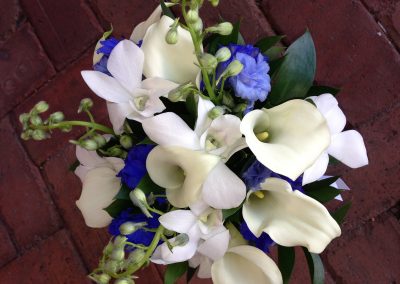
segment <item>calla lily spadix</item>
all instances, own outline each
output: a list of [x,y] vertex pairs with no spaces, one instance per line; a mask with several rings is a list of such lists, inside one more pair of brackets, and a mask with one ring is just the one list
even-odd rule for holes
[[113,199],[120,189],[120,179],[116,175],[124,166],[124,162],[122,159],[109,157],[110,158],[102,158],[94,151],[88,151],[78,146],[76,147],[76,155],[81,165],[76,168],[75,173],[81,180],[83,185],[81,196],[76,202],[77,207],[79,208],[83,216],[87,226],[95,228],[101,228],[109,225],[112,220],[112,218],[104,209],[112,203]]
[[329,161],[329,154],[333,157],[351,168],[356,168],[364,166],[368,164],[368,158],[363,139],[359,132],[352,130],[343,131],[346,124],[346,117],[338,105],[338,102],[334,96],[330,94],[324,94],[317,97],[310,97],[326,120],[331,134],[331,141],[327,150],[322,153],[312,166],[307,169],[304,173],[303,180],[303,185],[317,180],[324,175],[327,169]]
[[339,226],[331,216],[326,208],[320,203],[297,190],[293,191],[289,183],[281,179],[275,178],[268,178],[260,185],[261,189],[257,191],[252,190],[248,193],[247,198],[243,206],[243,217],[252,233],[258,237],[264,232],[268,234],[275,243],[288,247],[297,246],[305,246],[310,252],[317,253],[321,253],[333,238],[340,236],[341,230]]
[[288,177],[295,181],[306,169],[312,165],[315,161],[328,146],[330,142],[330,138],[329,129],[324,118],[316,108],[312,104],[305,101],[296,99],[284,103],[270,109],[254,110],[248,113],[243,119],[240,126],[240,130],[245,136],[247,144],[258,160],[268,168],[277,173]]
[[113,77],[97,71],[81,71],[83,78],[91,90],[99,96],[108,101],[107,106],[111,122],[116,133],[121,133],[125,119],[127,118],[139,121],[165,109],[165,107],[159,98],[178,86],[178,85],[170,81],[159,78],[148,78],[142,82],[142,73],[144,61],[144,55],[142,50],[132,42],[128,40],[124,40],[117,44],[111,53],[107,63],[107,68]]
[[211,268],[212,274],[212,279],[214,284],[240,284],[244,283],[249,284],[278,284],[283,283],[281,272],[275,263],[269,256],[259,249],[255,247],[247,245],[240,246],[229,248],[225,255],[214,263]]

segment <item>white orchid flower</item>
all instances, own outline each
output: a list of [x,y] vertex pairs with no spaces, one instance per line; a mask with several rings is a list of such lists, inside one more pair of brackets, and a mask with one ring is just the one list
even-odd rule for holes
[[[143,120],[142,125],[144,130],[150,139],[160,145],[151,152],[147,160],[147,168],[150,176],[155,183],[167,189],[167,199],[175,206],[181,208],[189,206],[200,197],[208,204],[214,208],[223,209],[233,208],[239,205],[245,197],[246,189],[242,180],[238,177],[224,164],[226,158],[242,147],[244,143],[239,132],[240,119],[229,116],[218,117],[214,122],[207,117],[208,110],[213,105],[199,97],[198,116],[194,132],[179,116],[173,113],[165,113]],[[221,124],[228,120],[233,126],[228,127],[229,131],[222,129]],[[223,150],[216,154],[228,155],[223,157],[215,155],[219,148]],[[207,141],[216,147],[206,148]],[[207,136],[201,140],[202,130]]]
[[[167,243],[160,245],[156,250],[151,258],[152,262],[159,264],[167,264],[185,261],[192,258],[195,255],[196,251],[212,259],[216,259],[223,256],[228,247],[229,239],[229,232],[223,225],[222,214],[221,210],[216,210],[209,207],[196,208],[195,206],[188,210],[177,210],[169,212],[159,217],[160,223],[169,230],[182,234],[186,234],[189,238],[187,243],[183,245],[173,247],[171,251],[168,247]],[[169,241],[173,244],[176,238],[173,238]]]
[[281,272],[273,260],[269,256],[259,249],[255,247],[247,245],[243,245],[230,248],[228,250],[224,256],[213,264],[211,269],[213,284],[240,284],[244,283],[249,284],[278,284],[283,283]]
[[240,126],[241,133],[245,135],[247,144],[258,160],[266,167],[277,173],[288,177],[295,181],[306,169],[312,165],[315,161],[328,146],[330,141],[330,136],[328,127],[324,118],[312,104],[302,100],[292,100],[270,109],[254,110],[245,115]]
[[303,180],[303,185],[310,183],[319,179],[326,172],[329,161],[329,154],[333,157],[351,168],[356,168],[364,166],[368,164],[368,158],[367,153],[363,139],[360,133],[354,130],[343,131],[346,124],[346,117],[338,105],[338,102],[334,96],[330,94],[324,94],[317,97],[315,96],[310,98],[315,104],[318,109],[325,118],[329,128],[331,136],[331,141],[327,150],[322,153],[312,166],[307,169],[304,173]]
[[261,189],[258,191],[250,191],[243,206],[243,217],[252,233],[258,238],[264,232],[268,234],[274,242],[281,245],[290,247],[295,246],[305,246],[310,252],[317,253],[321,253],[333,238],[340,236],[341,230],[339,226],[331,216],[326,208],[320,203],[297,190],[293,191],[289,183],[281,179],[275,178],[268,178],[260,185]]
[[132,42],[128,40],[124,40],[117,44],[111,53],[107,63],[107,68],[113,77],[97,71],[82,71],[83,78],[91,90],[99,96],[108,101],[107,106],[111,122],[116,133],[121,133],[125,118],[141,121],[145,118],[150,117],[159,112],[165,109],[165,107],[159,98],[178,86],[177,84],[160,78],[148,78],[142,82],[142,75],[144,59],[144,55],[141,49]]
[[110,158],[102,158],[94,151],[88,151],[78,146],[76,147],[76,155],[81,165],[76,168],[75,173],[81,180],[83,185],[81,196],[76,202],[77,206],[81,211],[87,226],[95,228],[101,228],[109,225],[113,218],[105,211],[103,209],[107,207],[112,203],[113,199],[120,189],[120,179],[116,176],[120,170],[124,167],[124,162],[122,159],[109,157]]

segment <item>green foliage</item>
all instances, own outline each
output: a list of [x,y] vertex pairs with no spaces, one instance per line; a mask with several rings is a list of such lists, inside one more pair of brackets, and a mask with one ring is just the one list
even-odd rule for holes
[[153,182],[148,174],[146,174],[141,180],[139,184],[138,183],[137,188],[141,189],[146,195],[151,193],[156,194],[161,194],[165,193],[165,190]]
[[342,192],[340,189],[335,188],[331,186],[330,185],[336,181],[339,177],[332,177],[322,180],[318,181],[308,184],[303,187],[305,194],[313,198],[322,203],[328,202],[329,201],[333,199]]
[[[163,112],[172,112],[176,114],[180,117],[185,121],[187,125],[193,129],[196,121],[196,119],[191,112],[193,111],[193,106],[188,104],[192,104],[192,102],[188,102],[188,103],[183,101],[175,102],[170,101],[169,99],[164,97],[160,97],[161,101],[162,101],[166,108]],[[197,105],[196,103],[196,107],[197,109]],[[196,113],[197,115],[197,111],[196,109]]]
[[112,218],[116,218],[123,210],[133,207],[133,205],[131,201],[130,200],[116,199],[110,205],[104,209]]
[[268,36],[270,37],[266,37],[258,41],[255,45],[255,46],[259,48],[262,53],[266,52],[268,50],[274,46],[282,40],[285,36]]
[[303,248],[304,253],[306,257],[312,282],[314,284],[323,284],[324,282],[325,277],[324,272],[324,267],[321,259],[319,255],[317,254],[311,253],[305,248]]
[[169,7],[167,7],[167,6],[163,0],[161,0],[160,3],[162,10],[163,15],[165,15],[173,19],[175,19],[175,16]]
[[335,212],[331,213],[331,216],[335,219],[338,224],[341,224],[344,220],[344,219],[348,212],[351,207],[352,203],[351,202],[347,202],[336,210]]
[[327,86],[318,86],[314,85],[308,90],[307,97],[312,96],[317,96],[322,94],[329,93],[335,96],[336,94],[340,92],[340,89],[335,88]]
[[283,283],[289,283],[290,278],[294,267],[295,261],[295,249],[292,247],[286,247],[278,245],[278,265],[283,277]]
[[164,276],[164,284],[173,284],[187,271],[188,267],[188,262],[186,261],[187,262],[183,262],[171,264],[168,265]]
[[68,169],[69,171],[74,172],[76,169],[80,164],[81,163],[77,160],[75,161],[71,164],[70,165]]
[[272,78],[272,89],[267,101],[270,105],[275,106],[283,103],[289,100],[297,98],[305,98],[314,80],[316,68],[316,56],[315,47],[310,33],[308,31],[289,46],[285,54],[285,58],[279,69]]
[[234,215],[238,212],[239,212],[243,205],[243,203],[239,206],[234,208],[228,209],[223,209],[222,212],[224,221],[225,220],[226,220],[230,217]]

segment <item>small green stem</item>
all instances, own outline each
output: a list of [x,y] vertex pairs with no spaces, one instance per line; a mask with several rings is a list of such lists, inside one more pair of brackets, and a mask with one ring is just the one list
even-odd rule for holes
[[165,214],[165,213],[156,209],[151,207],[147,207],[148,210],[157,214],[161,215]]
[[93,116],[89,110],[87,110],[85,111],[89,118],[92,123],[95,123],[94,117]]
[[91,122],[81,121],[64,121],[62,122],[50,125],[38,125],[40,126],[30,125],[30,129],[35,129],[48,130],[66,127],[71,126],[80,126],[95,129],[103,132],[109,134],[115,135],[114,131],[110,128],[100,124]]

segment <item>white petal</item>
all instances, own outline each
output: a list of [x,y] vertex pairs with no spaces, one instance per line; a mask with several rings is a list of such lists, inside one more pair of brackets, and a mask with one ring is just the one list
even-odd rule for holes
[[173,206],[180,208],[187,207],[199,200],[201,196],[201,187],[211,170],[215,167],[219,160],[218,157],[199,152],[177,147],[165,147],[157,146],[149,154],[146,161],[146,167],[151,178],[156,184],[166,189],[166,194],[169,201]]
[[197,277],[200,278],[204,279],[207,278],[211,278],[211,268],[213,263],[212,263],[211,259],[208,258],[203,256],[197,273]]
[[180,233],[188,233],[190,229],[194,226],[197,221],[197,217],[189,210],[175,210],[165,214],[160,217],[159,218],[160,223],[166,228],[173,231]]
[[208,116],[208,112],[215,106],[210,100],[205,99],[200,96],[198,97],[197,114],[197,118],[195,126],[195,132],[198,136],[199,137],[203,134],[210,125],[212,121]]
[[115,103],[107,102],[107,108],[109,115],[110,121],[113,126],[113,129],[116,134],[121,134],[123,131],[123,126],[126,118],[131,116],[135,111],[132,107],[129,102],[123,103],[118,103],[120,104]]
[[256,236],[260,236],[264,232],[270,235],[271,239],[278,244],[285,246],[302,246],[307,247],[310,252],[317,253],[321,253],[333,238],[340,236],[341,232],[340,227],[332,217],[324,206],[315,200],[296,190],[292,191],[290,184],[283,180],[275,178],[268,178],[261,185],[261,189],[265,196],[261,199],[250,191],[243,207],[243,217],[250,229]]
[[76,156],[79,161],[81,165],[92,167],[100,166],[106,164],[106,161],[97,154],[96,151],[90,151],[83,148],[79,146],[76,146]]
[[174,113],[168,112],[143,120],[142,125],[145,132],[151,140],[162,146],[178,146],[196,150],[196,149],[200,149],[199,140],[197,136],[193,131],[179,116]]
[[82,192],[80,198],[76,202],[77,207],[80,209],[85,220],[87,226],[95,228],[101,228],[109,225],[112,219],[111,217],[104,209],[112,203],[113,199],[120,189],[120,180],[116,176],[116,172],[109,168],[100,167],[102,168],[96,168],[91,170],[87,173],[83,183]]
[[147,78],[158,77],[165,79],[170,80],[179,84],[191,81],[194,82],[199,69],[195,64],[197,60],[195,55],[193,43],[189,32],[178,26],[177,30],[179,38],[177,43],[172,45],[169,44],[164,40],[167,33],[174,21],[167,16],[163,16],[159,22],[155,23],[148,28],[141,47],[145,55],[144,70],[144,74]]
[[203,201],[203,199],[198,199],[197,201],[191,204],[190,205],[190,210],[197,216],[199,216],[210,208],[208,204]]
[[212,266],[212,279],[214,284],[240,284],[244,283],[249,284],[279,284],[283,282],[279,269],[272,259],[266,254],[257,248],[245,245],[230,248],[223,258],[215,262]]
[[82,71],[81,73],[84,80],[89,87],[95,94],[104,99],[108,101],[116,103],[120,103],[127,102],[131,97],[130,93],[114,78],[100,72],[96,71]]
[[323,152],[319,158],[315,161],[313,165],[306,170],[303,175],[303,177],[302,184],[305,185],[315,181],[321,178],[325,173],[327,169],[329,162],[329,156],[327,152]]
[[242,180],[226,166],[223,162],[219,162],[217,166],[211,171],[204,183],[203,187],[202,194],[204,201],[212,207],[219,209],[228,209],[236,207],[240,205],[246,196],[246,187]]
[[[330,142],[330,136],[329,129],[324,118],[321,114],[312,104],[302,100],[292,100],[273,108],[260,110],[253,110],[244,117],[241,124],[241,132],[245,135],[247,144],[258,160],[264,165],[273,171],[288,177],[295,181],[305,170],[311,166],[328,146]],[[266,131],[270,134],[267,142],[263,142],[259,141],[255,134]]]
[[132,93],[135,89],[140,87],[140,83],[142,79],[143,64],[144,60],[144,55],[142,50],[135,44],[131,41],[127,40],[123,40],[118,43],[112,51],[108,60],[107,64],[107,68],[112,75],[128,92]]
[[165,96],[167,95],[169,91],[178,87],[179,85],[171,81],[160,78],[150,78],[143,80],[140,87],[144,89],[156,91],[159,96]]
[[346,165],[352,168],[356,168],[364,166],[368,164],[368,159],[367,152],[365,146],[364,141],[360,133],[354,130],[348,130],[333,136],[331,144],[328,149],[328,153],[332,156]]
[[224,255],[228,248],[230,236],[229,231],[225,229],[224,231],[208,239],[204,242],[198,247],[198,252],[210,258],[214,261],[220,259]]

